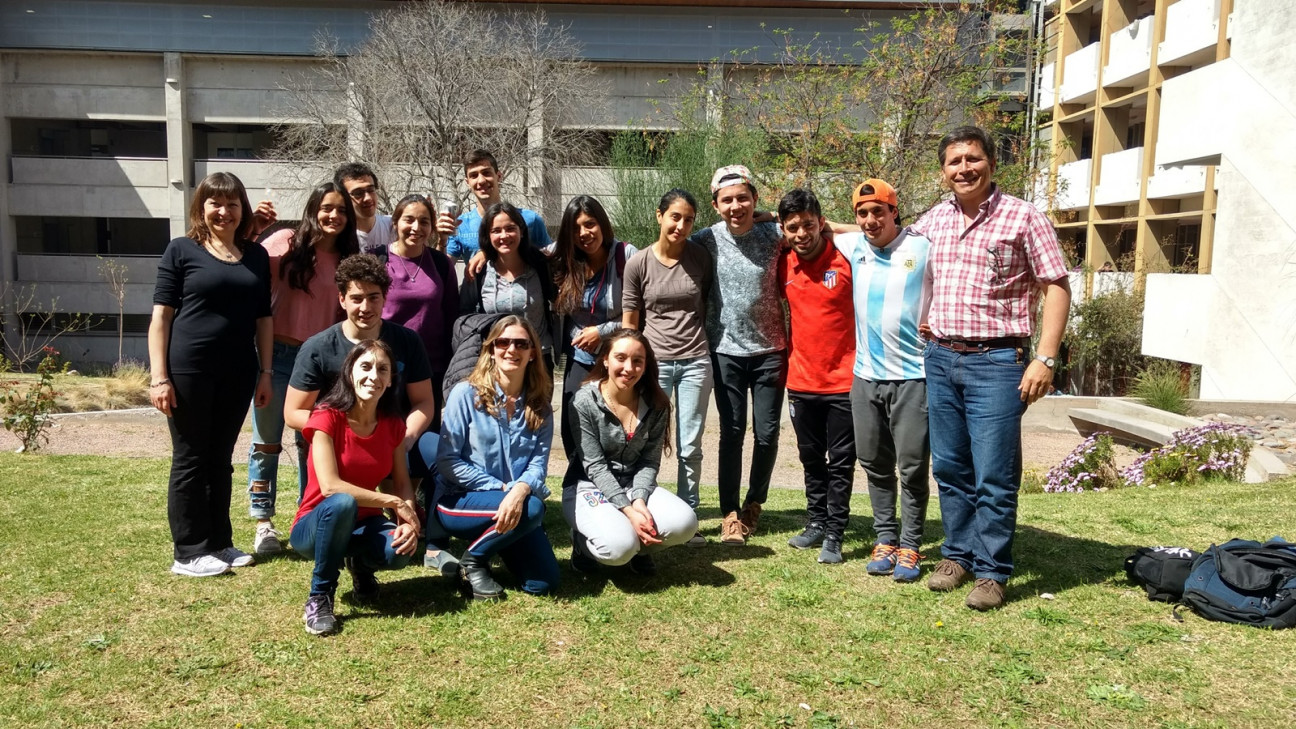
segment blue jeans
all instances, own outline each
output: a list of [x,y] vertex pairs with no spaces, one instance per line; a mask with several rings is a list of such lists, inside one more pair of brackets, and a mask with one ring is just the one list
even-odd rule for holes
[[1027,408],[1017,390],[1029,360],[1029,350],[1002,348],[976,353],[957,353],[929,342],[924,350],[933,476],[937,479],[945,538],[942,554],[980,577],[1006,581],[1014,569],[1011,552],[1017,516],[1017,500],[1022,471],[1021,418]]
[[678,462],[678,469],[676,485],[677,495],[696,511],[700,503],[699,488],[703,456],[702,438],[707,412],[708,403],[714,384],[712,365],[708,354],[693,359],[665,360],[659,361],[659,384],[668,395],[674,399],[675,411],[676,454]]
[[[275,342],[272,349],[271,400],[265,407],[252,409],[252,441],[249,452],[248,479],[249,515],[256,519],[268,519],[274,516],[277,493],[277,477],[284,426],[284,399],[299,347]],[[299,463],[300,473],[305,474],[305,463]],[[273,451],[257,448],[268,445]]]
[[338,493],[327,497],[293,525],[290,535],[290,546],[305,558],[314,560],[310,595],[333,595],[336,589],[341,568],[346,557],[354,557],[362,568],[373,570],[392,570],[404,568],[410,560],[410,556],[397,554],[392,545],[393,532],[397,525],[382,516],[373,516],[357,521],[357,504],[353,496]]
[[507,493],[502,491],[471,491],[459,494],[446,494],[436,504],[437,515],[446,532],[471,542],[466,552],[488,559],[499,553],[507,568],[522,582],[522,591],[534,594],[546,594],[557,586],[559,577],[557,561],[551,544],[542,526],[546,504],[534,495],[527,497],[519,523],[511,531],[501,534],[495,531],[493,517]]

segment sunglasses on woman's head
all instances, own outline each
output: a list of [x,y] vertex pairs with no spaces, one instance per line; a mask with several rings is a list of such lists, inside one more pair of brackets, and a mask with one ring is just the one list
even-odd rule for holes
[[531,341],[527,338],[507,338],[501,337],[494,339],[493,344],[494,348],[503,351],[508,349],[510,345],[514,346],[517,350],[522,351],[531,349]]

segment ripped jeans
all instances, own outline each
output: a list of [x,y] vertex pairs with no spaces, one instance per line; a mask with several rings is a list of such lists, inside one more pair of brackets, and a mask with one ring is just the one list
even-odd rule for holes
[[[282,447],[281,443],[284,429],[284,399],[299,347],[275,341],[273,345],[271,384],[272,395],[269,403],[264,408],[252,408],[252,444],[249,451],[248,480],[249,514],[253,519],[269,519],[275,515],[278,468]],[[304,482],[305,463],[298,463],[301,474],[300,482]]]

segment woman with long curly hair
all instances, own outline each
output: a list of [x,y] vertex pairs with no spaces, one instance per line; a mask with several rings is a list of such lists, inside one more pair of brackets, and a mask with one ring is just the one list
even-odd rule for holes
[[447,396],[437,457],[435,504],[437,517],[448,532],[470,542],[460,562],[466,591],[475,599],[490,600],[503,597],[503,590],[490,571],[490,560],[498,553],[525,593],[546,594],[557,585],[558,571],[553,549],[543,529],[544,499],[550,492],[545,484],[553,427],[551,378],[540,359],[540,337],[524,316],[510,315],[502,317],[490,330],[482,346],[477,365],[466,381],[456,384]]
[[[341,260],[359,251],[354,208],[344,188],[331,181],[318,185],[309,195],[298,227],[275,232],[260,242],[270,256],[273,334],[270,401],[263,407],[253,408],[248,473],[249,516],[257,520],[253,551],[258,554],[274,554],[282,549],[281,538],[271,521],[276,509],[279,464],[284,426],[284,400],[298,350],[306,339],[342,320],[344,314],[337,302],[334,274]],[[298,496],[306,488],[306,464],[298,464]]]

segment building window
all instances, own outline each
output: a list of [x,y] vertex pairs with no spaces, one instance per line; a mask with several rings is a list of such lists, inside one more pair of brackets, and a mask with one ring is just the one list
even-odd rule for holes
[[275,143],[275,137],[269,125],[235,124],[217,124],[195,123],[193,127],[193,157],[197,160],[230,159],[240,159],[244,160],[265,159]]
[[18,253],[41,255],[81,255],[156,256],[163,252],[170,238],[170,228],[168,219],[104,218],[14,216]]
[[1182,224],[1176,227],[1170,264],[1176,269],[1191,268],[1195,270],[1199,262],[1201,229],[1200,224]]
[[161,123],[14,118],[10,122],[12,154],[18,156],[144,158],[165,159],[167,155],[165,125]]

